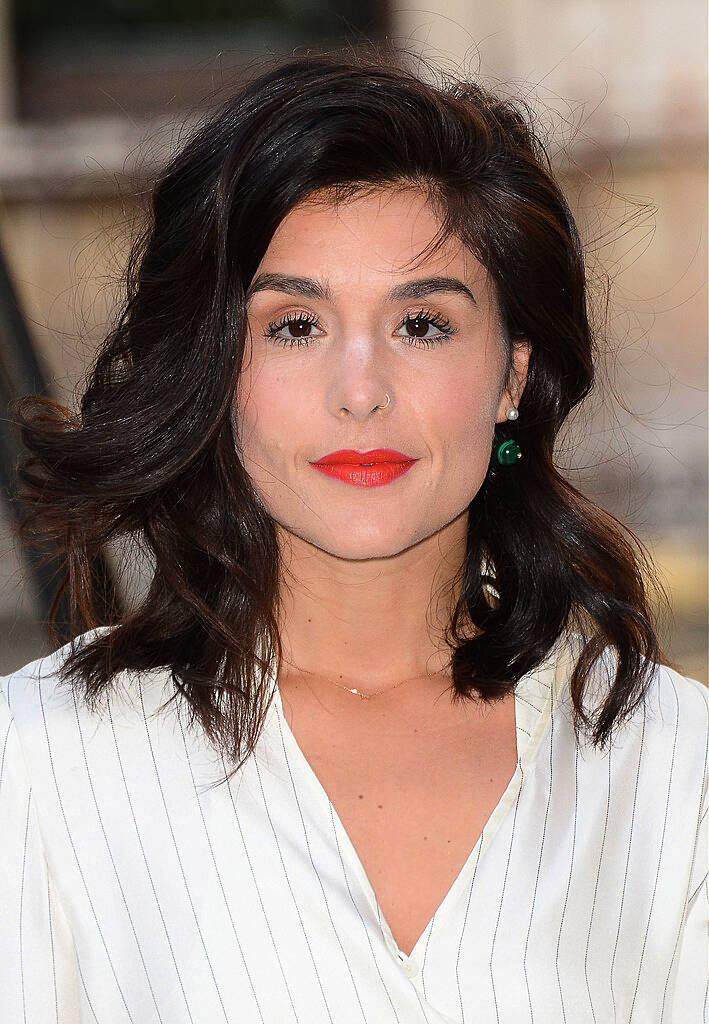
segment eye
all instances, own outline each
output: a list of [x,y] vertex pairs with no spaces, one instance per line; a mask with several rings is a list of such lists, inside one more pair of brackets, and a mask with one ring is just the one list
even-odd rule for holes
[[[420,342],[422,347],[432,347],[443,343],[452,335],[456,333],[456,329],[452,327],[448,318],[437,312],[422,309],[414,314],[407,314],[400,328],[414,333],[397,336],[404,337],[411,343]],[[431,333],[430,328],[435,328]]]
[[[430,348],[441,344],[458,331],[451,326],[449,319],[440,313],[422,309],[415,314],[407,314],[399,328],[413,333],[397,334],[416,346]],[[280,346],[293,347],[308,347],[309,341],[318,335],[312,334],[313,328],[323,334],[316,315],[303,311],[294,312],[289,311],[278,321],[269,323],[264,333],[265,338]]]
[[[264,333],[266,338],[276,344],[291,347],[307,347],[309,340],[316,336],[308,332],[313,328],[320,330],[318,318],[312,314],[305,312],[289,312],[278,321],[269,323]],[[293,333],[283,334],[284,331]]]

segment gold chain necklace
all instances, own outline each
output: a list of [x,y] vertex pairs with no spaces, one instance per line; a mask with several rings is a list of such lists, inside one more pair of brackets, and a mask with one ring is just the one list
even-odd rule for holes
[[357,688],[346,687],[342,684],[334,683],[339,687],[355,694],[362,699],[367,700],[381,693],[387,693],[401,685],[404,682],[412,681],[410,680],[404,680],[402,683],[396,684],[386,690],[376,692],[373,694],[366,694]]
[[422,678],[421,676],[416,676],[402,681],[384,690],[376,692],[372,694],[366,694],[357,688],[344,686],[343,684],[335,683],[336,686],[356,695],[361,699],[368,700],[384,693],[388,693],[407,682]]

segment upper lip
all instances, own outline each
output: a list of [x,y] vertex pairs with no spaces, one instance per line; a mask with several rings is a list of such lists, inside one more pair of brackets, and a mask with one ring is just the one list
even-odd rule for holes
[[375,449],[370,451],[362,452],[351,450],[341,450],[330,453],[317,460],[314,464],[341,464],[362,465],[372,463],[398,463],[415,461],[413,458],[393,449]]

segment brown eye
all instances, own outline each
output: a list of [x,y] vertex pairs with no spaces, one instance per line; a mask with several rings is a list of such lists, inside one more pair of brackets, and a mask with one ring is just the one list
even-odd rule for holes
[[287,313],[280,321],[269,324],[264,334],[267,339],[272,341],[276,344],[287,346],[307,347],[309,340],[315,337],[311,332],[313,328],[319,329],[317,317],[304,313]]
[[405,323],[410,333],[417,337],[425,337],[432,325],[427,319],[417,317],[412,319],[408,319]]
[[431,347],[442,343],[450,336],[456,333],[456,329],[450,326],[450,320],[439,313],[432,313],[424,309],[413,315],[407,315],[404,319],[401,326],[408,333],[402,336],[412,340],[422,342],[425,347]]

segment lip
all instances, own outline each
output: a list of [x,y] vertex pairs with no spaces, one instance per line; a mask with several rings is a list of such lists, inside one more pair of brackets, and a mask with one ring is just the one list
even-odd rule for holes
[[313,468],[326,475],[337,478],[346,483],[362,487],[382,486],[391,482],[408,471],[414,465],[417,460],[411,460],[404,462],[380,462],[368,466],[359,464],[337,463],[311,463]]
[[401,452],[391,449],[376,449],[366,452],[360,452],[353,450],[341,450],[330,453],[310,464],[315,466],[330,465],[338,465],[361,466],[369,464],[400,464],[413,463],[415,460]]

